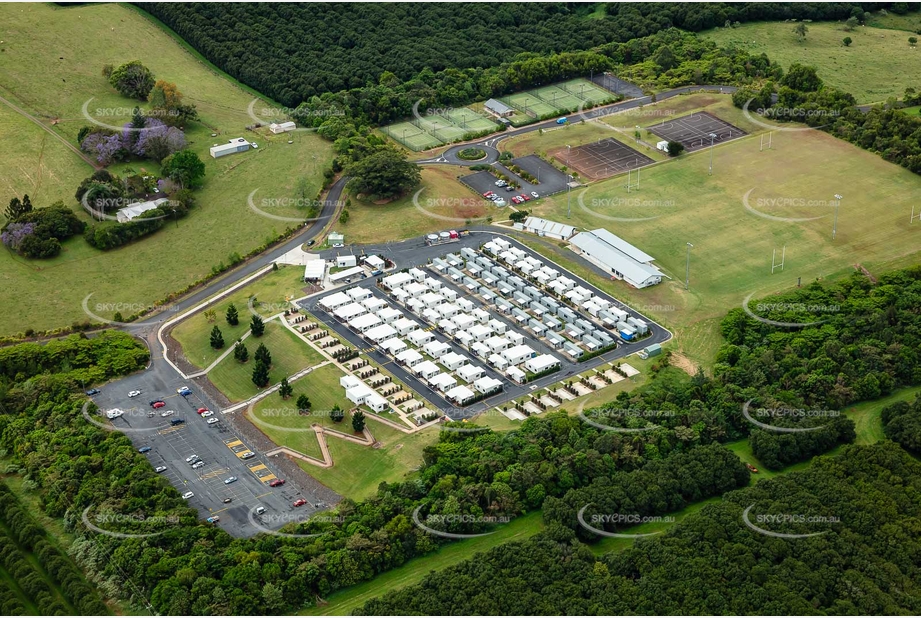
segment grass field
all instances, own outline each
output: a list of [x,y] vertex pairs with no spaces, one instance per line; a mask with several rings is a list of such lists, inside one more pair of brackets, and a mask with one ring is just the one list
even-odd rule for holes
[[435,552],[427,555],[412,559],[401,566],[380,575],[371,580],[333,593],[325,600],[329,603],[321,607],[309,609],[299,613],[306,615],[347,615],[367,601],[388,591],[405,587],[420,582],[428,573],[452,566],[503,543],[524,540],[543,530],[542,512],[534,512],[517,518],[497,529],[495,533],[488,536],[458,541],[445,545]]
[[[229,346],[249,330],[252,314],[249,309],[250,298],[256,298],[252,305],[265,319],[281,311],[287,299],[303,296],[303,270],[301,266],[281,265],[277,271],[270,271],[265,275],[214,304],[210,308],[216,312],[215,323],[208,322],[202,311],[180,323],[172,330],[172,336],[179,342],[188,361],[198,367],[204,369],[220,356],[227,348],[215,351],[210,345],[210,332],[215,324],[221,329],[225,343]],[[239,324],[232,327],[226,320],[226,311],[230,304],[234,304],[238,312]]]
[[249,362],[242,364],[236,361],[231,353],[208,373],[209,380],[232,402],[239,402],[256,394],[261,390],[252,381],[255,351],[260,343],[265,345],[271,354],[272,364],[270,371],[270,386],[279,383],[282,377],[287,377],[300,370],[318,364],[324,360],[322,356],[276,320],[266,323],[265,333],[259,338],[251,337],[245,341],[249,354]]
[[[256,189],[255,199],[296,197],[300,188],[310,197],[316,194],[332,152],[331,145],[312,133],[278,136],[246,132],[245,126],[254,123],[246,111],[254,96],[193,56],[161,29],[132,10],[116,4],[85,5],[62,8],[47,4],[0,5],[0,23],[4,24],[4,51],[0,56],[0,94],[49,124],[55,119],[54,131],[74,144],[78,130],[89,123],[80,112],[83,104],[89,101],[89,108],[131,108],[137,103],[117,95],[101,75],[101,66],[139,59],[151,68],[156,77],[175,82],[188,102],[197,105],[202,121],[186,128],[189,145],[206,162],[205,186],[195,194],[199,205],[188,217],[134,244],[104,253],[91,248],[81,237],[68,240],[61,255],[51,260],[27,261],[0,251],[0,285],[7,295],[0,311],[0,330],[4,334],[31,328],[46,329],[86,319],[80,302],[92,292],[92,302],[150,304],[204,276],[233,252],[244,254],[292,224],[259,215],[248,206],[247,196]],[[73,196],[78,183],[93,170],[57,140],[5,106],[0,106],[0,132],[16,136],[16,146],[0,152],[0,185],[7,201],[13,194],[29,193],[39,208],[62,198],[69,207],[80,210]],[[218,160],[211,159],[207,150],[214,142],[242,135],[258,142],[260,149]],[[273,209],[271,214],[295,217],[304,213],[293,206]],[[136,171],[157,172],[156,164],[137,162],[129,164]],[[163,262],[166,258],[174,266],[152,270],[149,265]],[[271,108],[272,103],[260,101],[254,109]],[[111,168],[120,173],[127,167],[123,164]],[[62,279],[74,284],[61,287]]]
[[[437,441],[438,435],[437,427],[412,434],[405,434],[373,420],[368,420],[367,425],[375,439],[381,444],[379,448],[363,446],[335,438],[328,438],[328,445],[334,464],[332,468],[324,469],[301,462],[298,463],[306,472],[333,490],[356,501],[375,495],[380,482],[403,482],[421,465],[423,448]],[[337,390],[343,390],[337,385]]]
[[[921,188],[921,178],[874,155],[820,132],[774,132],[772,150],[759,151],[758,135],[721,145],[713,150],[713,177],[707,174],[709,153],[705,151],[648,168],[643,173],[642,189],[628,195],[619,177],[591,185],[587,190],[573,191],[571,224],[589,229],[606,227],[655,257],[658,265],[671,279],[657,286],[638,291],[622,283],[601,283],[604,288],[675,329],[680,352],[708,367],[719,344],[718,321],[750,293],[763,296],[820,278],[833,278],[853,273],[856,260],[875,273],[917,262],[918,245],[907,223],[913,197]],[[531,203],[535,215],[561,221],[566,219],[567,197],[563,194]],[[845,196],[839,211],[837,240],[831,242],[832,210],[828,203],[838,191]],[[747,211],[742,199],[749,191],[749,206],[770,216],[794,218],[822,217],[816,220],[793,222],[770,220]],[[785,270],[770,275],[772,249],[786,247]],[[686,242],[692,242],[689,292],[684,289]],[[817,202],[813,205],[770,206],[768,201],[776,198]],[[564,262],[567,251],[543,242]],[[609,217],[628,218],[657,217],[651,220],[613,221]],[[860,178],[859,184],[845,180]]]
[[[432,166],[421,169],[422,182],[417,190],[390,203],[379,204],[351,195],[350,217],[345,225],[337,224],[337,230],[345,235],[347,243],[376,243],[413,237],[427,233],[465,226],[468,219],[474,222],[491,216],[496,220],[507,218],[507,212],[475,194],[468,188],[457,181],[457,177],[468,172],[447,166]],[[412,198],[419,189],[425,189],[418,197],[419,209]],[[382,217],[386,217],[386,226],[381,225]]]
[[[819,76],[827,83],[853,94],[859,104],[884,101],[890,97],[901,97],[907,86],[917,87],[915,76],[921,74],[921,48],[910,49],[907,39],[911,34],[903,31],[861,26],[847,33],[841,23],[809,23],[805,41],[800,42],[793,31],[794,24],[781,22],[749,23],[732,29],[722,28],[705,32],[701,36],[711,39],[721,46],[735,45],[756,55],[766,53],[772,62],[779,63],[786,71],[793,62],[816,66]],[[841,41],[846,35],[854,41],[846,48]]]

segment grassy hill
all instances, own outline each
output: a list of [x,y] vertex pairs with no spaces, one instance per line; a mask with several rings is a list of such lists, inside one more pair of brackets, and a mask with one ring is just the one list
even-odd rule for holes
[[[0,95],[33,116],[76,146],[76,132],[89,123],[81,109],[110,109],[109,121],[117,125],[128,120],[123,114],[139,103],[118,95],[101,75],[102,66],[138,59],[158,77],[176,83],[188,103],[196,104],[202,121],[185,128],[189,145],[206,163],[205,185],[197,192],[198,206],[188,217],[136,243],[105,253],[91,249],[81,237],[66,241],[60,257],[33,262],[0,250],[0,286],[6,291],[6,301],[0,310],[0,334],[61,326],[85,319],[80,302],[92,292],[92,302],[150,304],[202,277],[234,252],[244,254],[285,229],[290,223],[261,216],[248,207],[247,197],[257,189],[256,200],[315,195],[322,181],[322,172],[331,159],[331,145],[309,132],[277,137],[245,130],[255,122],[247,111],[252,101],[259,117],[262,109],[275,107],[200,60],[160,27],[130,8],[114,4],[56,7],[49,4],[0,5]],[[60,199],[76,210],[80,209],[73,195],[79,182],[93,169],[51,135],[0,102],[0,134],[16,136],[16,145],[0,151],[0,211],[12,196],[29,193],[38,208]],[[260,149],[216,160],[210,158],[208,148],[239,135],[258,143]],[[157,165],[148,161],[114,165],[111,171],[157,172]],[[272,215],[304,216],[296,207],[272,208]]]
[[[850,32],[846,32],[842,23],[809,23],[805,40],[800,42],[793,31],[794,24],[783,22],[742,24],[734,29],[720,28],[700,34],[722,46],[735,45],[754,54],[766,53],[773,62],[779,62],[786,70],[793,61],[815,66],[820,77],[827,83],[853,94],[859,104],[883,101],[892,96],[900,97],[908,85],[917,88],[917,77],[921,72],[921,48],[910,48],[908,42],[911,32],[861,26]],[[842,39],[847,36],[854,42],[848,47],[843,46]],[[913,15],[910,19],[921,26],[918,15]]]

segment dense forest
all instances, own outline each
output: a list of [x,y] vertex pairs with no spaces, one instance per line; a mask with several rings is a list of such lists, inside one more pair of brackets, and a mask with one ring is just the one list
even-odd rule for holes
[[[405,81],[447,69],[478,69],[565,51],[587,50],[612,42],[623,42],[673,27],[695,32],[724,24],[769,19],[843,19],[870,9],[871,3],[796,3],[607,3],[587,6],[574,3],[438,3],[354,4],[136,3],[170,27],[220,69],[289,108],[323,93],[345,91],[395,79]],[[603,13],[598,19],[588,17],[597,9]]]
[[[545,532],[526,541],[506,544],[456,566],[429,574],[422,582],[370,601],[356,613],[363,615],[652,615],[869,615],[918,614],[921,609],[921,543],[916,525],[921,514],[921,465],[898,446],[889,442],[865,447],[850,446],[839,456],[818,458],[810,468],[758,483],[754,487],[728,493],[722,502],[706,506],[660,536],[639,541],[630,549],[597,557],[566,528],[551,522]],[[752,506],[748,521],[769,532],[789,534],[822,534],[805,538],[778,538],[751,529],[743,519],[743,510]]]

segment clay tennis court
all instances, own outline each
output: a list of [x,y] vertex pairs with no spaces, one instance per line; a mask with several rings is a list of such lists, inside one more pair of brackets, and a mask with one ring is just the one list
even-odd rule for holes
[[584,177],[594,180],[605,178],[647,165],[653,162],[651,158],[635,150],[612,138],[606,138],[597,142],[570,149],[562,147],[550,151],[549,154],[565,165],[576,170]]
[[699,112],[690,115],[666,121],[646,128],[651,132],[664,140],[678,142],[684,145],[686,151],[691,152],[710,146],[712,133],[716,136],[713,140],[714,145],[747,135],[744,131],[706,112]]

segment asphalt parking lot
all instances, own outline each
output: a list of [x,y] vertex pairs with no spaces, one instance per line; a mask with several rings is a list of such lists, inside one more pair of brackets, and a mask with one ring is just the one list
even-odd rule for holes
[[482,171],[467,175],[460,178],[461,182],[468,186],[481,196],[488,191],[493,191],[509,203],[512,196],[525,194],[530,197],[532,192],[536,192],[540,196],[549,196],[566,190],[568,180],[567,176],[535,155],[529,155],[512,161],[517,165],[540,180],[540,184],[533,184],[523,179],[500,163],[492,164],[500,171],[520,184],[521,188],[514,191],[508,191],[504,188],[496,186],[497,178],[489,172]]
[[[163,383],[157,378],[158,372],[147,371],[105,386],[92,398],[101,411],[117,407],[124,411],[124,415],[111,421],[112,426],[126,434],[137,448],[152,447],[146,455],[153,467],[163,466],[167,468],[163,473],[180,493],[190,491],[194,493],[188,504],[197,509],[202,519],[216,515],[220,517],[219,526],[234,536],[250,536],[263,531],[276,529],[291,521],[299,521],[326,507],[318,497],[305,494],[290,480],[280,487],[271,488],[267,483],[280,475],[275,465],[252,445],[241,440],[219,409],[202,393],[177,375],[174,381]],[[207,407],[220,421],[209,426],[197,413],[198,407]],[[194,470],[185,459],[197,454],[206,465]],[[267,510],[263,516],[254,518],[256,526],[250,520],[252,510],[261,505]],[[184,385],[191,386],[193,393],[185,398],[177,394],[177,389]],[[149,400],[161,398],[167,405],[157,410],[150,407]],[[238,456],[249,449],[256,455],[246,461]],[[307,505],[297,508],[291,505],[299,498],[307,499]],[[141,396],[129,398],[127,393],[132,390],[141,390]],[[170,420],[184,418],[185,423],[172,427]],[[167,417],[160,416],[164,410],[175,410],[174,414]],[[230,477],[237,477],[236,481],[229,484],[223,482]],[[103,414],[96,421],[107,422]]]

